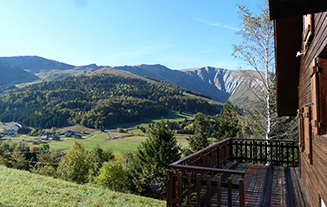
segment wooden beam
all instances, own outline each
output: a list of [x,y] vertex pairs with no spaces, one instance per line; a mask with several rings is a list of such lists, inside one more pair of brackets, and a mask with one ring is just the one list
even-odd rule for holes
[[269,0],[270,19],[272,20],[276,19],[292,17],[297,16],[301,16],[306,14],[317,13],[327,11],[327,1],[325,0]]

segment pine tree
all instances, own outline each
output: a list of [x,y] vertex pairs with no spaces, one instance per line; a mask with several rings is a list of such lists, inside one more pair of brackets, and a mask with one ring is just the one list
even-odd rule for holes
[[200,112],[195,115],[195,132],[194,136],[190,137],[187,138],[191,152],[195,152],[200,150],[210,145],[208,138],[208,130],[206,126],[207,118],[203,113]]
[[168,127],[168,123],[161,120],[156,126],[149,129],[150,133],[146,141],[142,143],[138,149],[136,156],[136,159],[132,167],[131,173],[136,190],[139,194],[158,198],[162,198],[165,196],[166,174],[169,164],[180,159],[180,153],[181,147],[177,143],[177,141],[174,135],[174,131]]
[[223,111],[219,114],[218,119],[219,126],[216,134],[218,141],[223,140],[227,138],[236,137],[240,131],[239,120],[239,113],[236,107],[228,101],[224,104],[223,109]]

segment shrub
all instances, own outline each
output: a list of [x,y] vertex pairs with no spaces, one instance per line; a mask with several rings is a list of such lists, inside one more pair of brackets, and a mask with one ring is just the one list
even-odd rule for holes
[[99,174],[95,179],[96,183],[99,185],[107,187],[112,190],[117,191],[123,192],[127,190],[128,182],[127,178],[127,174],[123,167],[115,161],[111,160],[113,161],[105,162],[99,172]]

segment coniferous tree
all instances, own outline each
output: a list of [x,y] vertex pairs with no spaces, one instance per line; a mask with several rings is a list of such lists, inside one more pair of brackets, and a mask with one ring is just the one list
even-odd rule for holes
[[140,193],[140,194],[157,198],[162,198],[165,196],[166,176],[167,169],[169,164],[180,159],[180,153],[181,147],[177,143],[177,141],[174,135],[174,131],[168,127],[168,123],[161,120],[161,122],[157,123],[155,127],[149,129],[150,133],[146,141],[141,144],[137,152],[135,160],[131,170],[131,175],[132,175],[134,184],[136,188],[135,190]]
[[228,138],[233,137],[237,137],[238,133],[240,132],[239,119],[239,114],[238,110],[233,104],[228,101],[224,104],[223,109],[223,111],[219,114],[218,119],[219,126],[217,131],[216,133],[216,137],[219,141]]
[[194,136],[190,137],[187,138],[191,152],[195,152],[200,150],[210,145],[208,138],[208,130],[206,125],[207,119],[207,117],[202,113],[200,112],[195,115],[195,132]]

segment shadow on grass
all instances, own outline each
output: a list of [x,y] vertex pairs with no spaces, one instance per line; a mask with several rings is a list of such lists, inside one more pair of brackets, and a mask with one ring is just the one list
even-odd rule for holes
[[186,118],[189,119],[193,119],[194,115],[194,114],[189,113],[185,113],[181,114],[177,112],[169,112],[168,115],[160,117],[158,117],[150,119],[151,118],[142,119],[141,121],[128,123],[118,124],[113,125],[108,128],[110,131],[110,129],[125,128],[135,128],[138,126],[144,126],[160,121],[162,118],[165,122],[166,120],[173,121],[182,120]]

